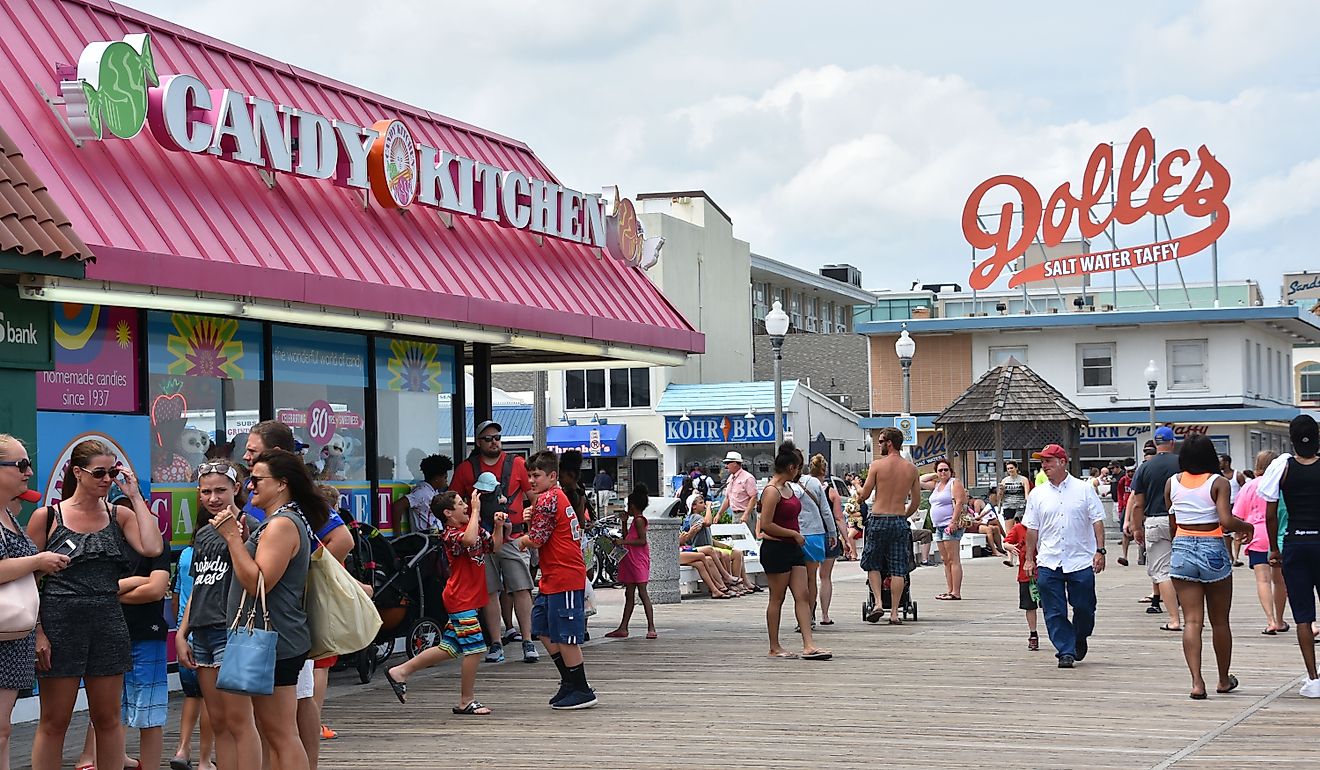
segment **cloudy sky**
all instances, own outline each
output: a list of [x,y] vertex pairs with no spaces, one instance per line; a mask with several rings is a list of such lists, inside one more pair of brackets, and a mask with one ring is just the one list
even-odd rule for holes
[[[1320,5],[1305,0],[1156,3],[1115,0],[1105,4],[1011,3],[774,2],[697,0],[427,2],[423,0],[126,0],[132,6],[291,63],[517,138],[529,144],[566,184],[585,191],[617,183],[626,193],[703,188],[733,218],[735,233],[765,255],[811,269],[835,261],[860,266],[866,287],[905,289],[913,282],[966,282],[972,255],[959,226],[964,203],[977,183],[999,173],[1021,174],[1046,195],[1065,180],[1077,186],[1094,145],[1114,141],[1119,155],[1138,127],[1150,127],[1160,152],[1206,145],[1232,175],[1230,227],[1219,243],[1221,277],[1257,279],[1270,299],[1276,298],[1282,272],[1320,267],[1313,226],[1320,202],[1320,48],[1314,45]],[[1149,243],[1154,225],[1148,220],[1118,231],[1119,245]],[[1187,280],[1209,280],[1209,252],[1181,261]],[[1167,222],[1175,237],[1205,226],[1177,212]]]

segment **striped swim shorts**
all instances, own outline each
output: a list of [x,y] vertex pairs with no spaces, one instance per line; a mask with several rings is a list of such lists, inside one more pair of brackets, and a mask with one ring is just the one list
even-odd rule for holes
[[476,610],[467,610],[450,614],[448,622],[437,645],[452,657],[480,654],[484,655],[488,652]]

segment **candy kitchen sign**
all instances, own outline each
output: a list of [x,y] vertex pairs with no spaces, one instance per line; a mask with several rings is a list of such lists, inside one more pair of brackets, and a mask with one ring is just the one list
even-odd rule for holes
[[608,201],[599,194],[584,194],[555,183],[417,142],[404,122],[386,116],[366,127],[229,88],[211,88],[193,74],[158,75],[149,34],[129,34],[120,41],[90,43],[79,57],[76,78],[60,83],[71,130],[77,140],[133,139],[146,127],[155,141],[168,150],[213,156],[226,161],[314,179],[328,179],[338,186],[363,190],[383,209],[405,209],[414,204],[495,222],[503,226],[601,248],[615,258],[640,267],[658,255],[661,239],[645,239],[630,200]]
[[[1120,166],[1115,166],[1113,145],[1099,144],[1090,156],[1076,191],[1070,182],[1061,183],[1045,200],[1034,185],[1019,176],[999,175],[982,182],[971,192],[963,210],[962,227],[965,238],[976,249],[990,250],[990,255],[974,267],[968,281],[975,290],[987,290],[1008,266],[1024,254],[1037,237],[1046,247],[1059,246],[1075,223],[1085,239],[1102,235],[1113,222],[1128,226],[1149,215],[1161,217],[1181,208],[1186,215],[1205,221],[1201,230],[1170,240],[1100,252],[1052,258],[1017,272],[1009,281],[1009,286],[1061,277],[1109,272],[1158,264],[1196,254],[1213,244],[1227,229],[1230,211],[1225,203],[1231,180],[1228,172],[1203,144],[1197,149],[1195,159],[1187,149],[1173,149],[1156,162],[1154,139],[1148,128],[1140,128],[1128,144]],[[1007,188],[1011,201],[1004,203],[994,230],[984,230],[978,215],[986,195],[998,188]],[[1091,214],[1097,205],[1107,204],[1111,180],[1115,183],[1116,201],[1105,217],[1096,218]],[[1014,212],[1022,212],[1022,227],[1014,236]]]

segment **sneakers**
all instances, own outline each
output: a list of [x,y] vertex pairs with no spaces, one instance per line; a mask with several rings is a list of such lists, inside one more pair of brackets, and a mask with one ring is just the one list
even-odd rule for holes
[[1039,651],[1039,639],[1037,635],[1031,635],[1028,640],[1028,643],[1027,647],[1029,651]]
[[1070,669],[1074,667],[1075,661],[1074,656],[1065,654],[1058,657],[1058,668],[1065,668]]
[[506,661],[503,645],[499,644],[491,645],[488,653],[485,658],[486,663],[498,664]]
[[1320,679],[1310,679],[1300,687],[1299,693],[1301,696],[1309,698],[1320,698]]
[[552,706],[557,702],[573,692],[573,685],[566,681],[561,680],[559,688],[555,695],[547,703]]
[[515,642],[521,642],[523,639],[518,629],[512,628],[505,632],[501,639],[501,643],[504,645],[508,645]]
[[539,654],[536,648],[535,642],[529,641],[522,641],[523,663],[536,663],[539,659]]
[[328,725],[322,724],[321,727],[321,740],[329,740],[337,738],[337,732],[330,728]]
[[1087,654],[1089,649],[1087,640],[1083,639],[1078,639],[1076,642],[1076,651],[1075,660],[1080,661],[1084,660]]
[[578,690],[572,690],[565,696],[551,703],[551,708],[558,710],[576,710],[594,707],[599,702],[593,690],[582,691]]

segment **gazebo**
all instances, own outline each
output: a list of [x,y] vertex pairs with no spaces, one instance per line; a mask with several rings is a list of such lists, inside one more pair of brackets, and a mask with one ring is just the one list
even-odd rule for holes
[[[962,453],[964,458],[964,478],[976,479],[975,451],[993,451],[994,465],[993,476],[996,481],[1003,476],[1004,450],[1035,451],[1050,443],[1060,444],[1068,450],[1074,474],[1079,472],[1078,458],[1081,431],[1089,422],[1084,412],[1028,367],[1011,358],[1007,362],[988,371],[955,400],[934,420],[934,424],[943,430],[947,449]],[[1024,473],[1028,466],[1022,463]]]

